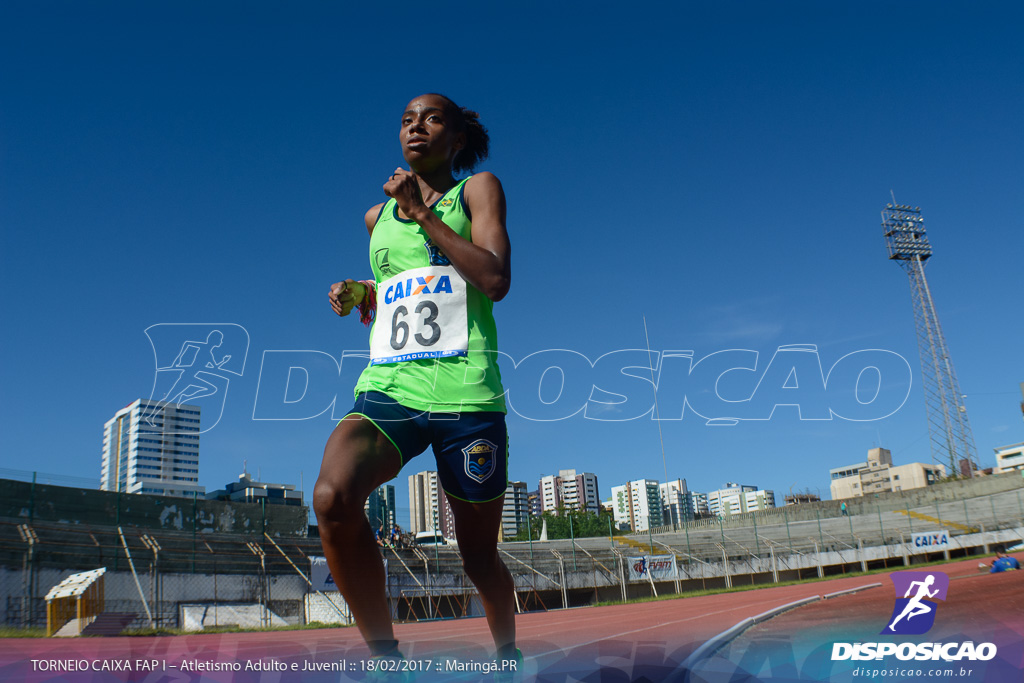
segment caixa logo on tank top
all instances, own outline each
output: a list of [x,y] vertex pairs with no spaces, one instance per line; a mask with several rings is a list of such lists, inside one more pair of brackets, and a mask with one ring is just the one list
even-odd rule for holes
[[479,483],[483,483],[496,469],[496,462],[495,457],[498,449],[495,444],[485,439],[478,439],[462,450],[464,457],[464,469],[467,476]]

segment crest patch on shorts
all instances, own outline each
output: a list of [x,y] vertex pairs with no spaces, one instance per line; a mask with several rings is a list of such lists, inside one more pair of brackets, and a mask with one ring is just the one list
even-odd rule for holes
[[483,483],[496,470],[496,462],[495,457],[498,449],[495,444],[485,439],[478,439],[462,450],[464,457],[464,469],[467,476],[479,483]]

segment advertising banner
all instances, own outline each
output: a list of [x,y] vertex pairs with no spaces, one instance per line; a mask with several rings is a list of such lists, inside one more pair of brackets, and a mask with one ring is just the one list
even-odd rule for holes
[[941,529],[933,532],[917,532],[913,533],[911,542],[914,553],[932,552],[950,549],[950,538],[949,533],[946,529]]
[[[309,577],[311,582],[310,591],[339,591],[331,574],[325,557],[319,556],[310,556],[310,573]],[[387,572],[388,566],[388,561],[385,557],[383,560],[385,573]]]
[[633,581],[642,580],[646,581],[651,579],[655,581],[672,580],[677,578],[675,555],[644,555],[644,556],[628,558],[629,579]]

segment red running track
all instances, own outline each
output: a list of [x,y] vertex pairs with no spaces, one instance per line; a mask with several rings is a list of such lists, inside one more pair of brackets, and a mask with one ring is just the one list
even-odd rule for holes
[[[807,680],[854,681],[873,677],[893,681],[914,681],[926,678],[932,681],[1024,681],[1024,571],[989,574],[977,559],[907,571],[943,572],[951,578],[945,601],[937,603],[932,628],[920,635],[881,635],[893,615],[896,595],[891,580],[879,574],[882,586],[813,603],[782,614],[746,630],[715,655],[694,666],[690,683],[721,680]],[[834,643],[966,643],[994,643],[998,653],[991,661],[932,661],[902,660],[891,655],[883,660],[833,660]]]
[[[885,574],[754,590],[750,591],[630,605],[580,608],[520,615],[517,619],[518,641],[527,658],[523,680],[543,682],[589,680],[661,680],[706,640],[746,618],[792,601],[882,581],[883,588],[829,601],[827,610],[813,604],[779,617],[758,628],[778,627],[791,634],[796,629],[818,638],[821,624],[835,619],[835,608],[853,605],[877,633],[874,619],[885,620],[892,606],[892,587]],[[0,681],[143,681],[153,683],[176,681],[332,681],[363,680],[364,674],[359,668],[368,655],[356,628],[257,633],[209,634],[171,637],[125,637],[94,639],[0,639]],[[398,624],[395,631],[407,659],[432,669],[415,680],[491,680],[480,673],[493,659],[493,647],[483,618]],[[1005,612],[1004,604],[992,598],[981,604],[961,587],[982,577],[950,583],[949,617],[960,600],[982,605],[990,620]],[[937,567],[951,576],[978,576],[977,559]],[[101,671],[46,671],[51,662],[85,661],[91,670],[97,661]],[[438,672],[438,667],[453,666],[452,662],[477,666],[477,672]],[[181,670],[181,665],[196,662],[208,667],[206,671]],[[157,671],[148,671],[140,661],[157,661]],[[1006,574],[1024,585],[1024,572]],[[241,671],[208,670],[242,665]],[[109,668],[128,666],[130,670],[114,671]],[[601,670],[598,679],[588,675]]]

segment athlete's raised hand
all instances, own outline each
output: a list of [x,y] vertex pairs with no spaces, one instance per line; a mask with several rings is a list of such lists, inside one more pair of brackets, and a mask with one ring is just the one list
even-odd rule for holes
[[342,316],[348,316],[354,307],[359,305],[363,300],[366,294],[365,287],[362,283],[349,279],[340,282],[334,283],[329,290],[329,298],[332,308],[337,315]]
[[427,210],[422,195],[416,174],[398,167],[394,173],[383,186],[384,194],[396,200],[399,209],[408,217],[414,219],[418,212]]

